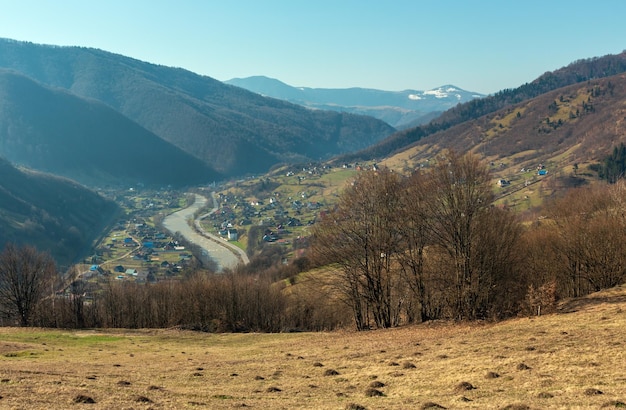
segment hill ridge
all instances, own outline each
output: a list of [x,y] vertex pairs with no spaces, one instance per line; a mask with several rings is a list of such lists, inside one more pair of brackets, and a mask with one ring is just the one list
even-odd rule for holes
[[287,101],[314,109],[325,109],[369,115],[387,122],[393,126],[402,129],[426,122],[436,115],[454,106],[458,103],[485,96],[479,93],[466,91],[457,86],[445,85],[428,90],[419,90],[407,89],[399,91],[391,91],[362,87],[336,88],[323,88],[292,86],[277,79],[264,76],[254,76],[242,78],[234,78],[224,83],[244,88],[259,94]]
[[148,63],[100,50],[70,46],[50,47],[30,43],[0,41],[0,67],[11,68],[48,86],[64,88],[81,97],[100,100],[149,131],[199,159],[228,177],[268,171],[274,165],[285,162],[317,160],[363,148],[391,134],[395,130],[384,122],[368,117],[343,113],[310,110],[290,103],[260,96],[242,89],[224,84],[208,76],[202,76],[180,68],[174,68]]
[[1,205],[0,210],[0,245],[12,242],[18,245],[27,244],[49,252],[59,264],[65,266],[76,261],[100,234],[102,229],[116,216],[120,209],[112,202],[70,180],[52,175],[16,168],[5,159],[0,157],[0,201]]
[[88,185],[117,185],[141,183],[152,185],[171,185],[182,186],[213,181],[221,176],[200,161],[154,135],[99,101],[83,99],[63,89],[46,87],[18,72],[0,69],[0,118],[5,125],[0,131],[0,154],[14,163],[77,180]]
[[450,128],[469,120],[473,120],[519,103],[572,84],[582,83],[590,80],[607,77],[626,72],[626,51],[619,54],[578,60],[560,69],[546,73],[529,83],[524,84],[514,89],[504,89],[493,95],[461,104],[445,112],[425,125],[398,132],[393,134],[384,140],[361,151],[337,157],[339,162],[365,160],[369,160],[386,157],[394,153],[399,152],[425,137]]

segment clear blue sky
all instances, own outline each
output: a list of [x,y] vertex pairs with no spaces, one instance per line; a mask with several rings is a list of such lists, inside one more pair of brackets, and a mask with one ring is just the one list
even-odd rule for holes
[[246,0],[105,0],[0,0],[0,37],[46,44],[95,47],[157,64],[180,67],[221,80],[265,74],[294,86],[334,88],[361,87],[389,90],[429,89],[446,84],[453,84],[466,90],[487,93],[518,86],[579,59],[618,53],[626,49],[626,0],[493,1],[489,0]]

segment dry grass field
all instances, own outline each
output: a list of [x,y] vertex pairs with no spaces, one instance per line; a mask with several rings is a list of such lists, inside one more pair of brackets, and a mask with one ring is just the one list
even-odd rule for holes
[[0,328],[0,408],[23,409],[79,408],[104,409],[254,408],[259,409],[419,409],[428,408],[521,409],[626,408],[626,286],[562,304],[557,313],[535,318],[519,318],[499,323],[448,324],[432,323],[383,331],[273,334],[205,334],[177,330],[101,331],[63,331],[38,329]]

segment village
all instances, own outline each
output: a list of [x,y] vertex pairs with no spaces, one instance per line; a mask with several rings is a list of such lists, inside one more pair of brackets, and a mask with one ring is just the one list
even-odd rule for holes
[[129,281],[139,283],[153,283],[165,280],[178,280],[201,265],[203,251],[185,240],[180,234],[170,232],[161,224],[165,217],[190,205],[193,201],[194,194],[216,199],[217,205],[215,212],[207,213],[199,221],[201,229],[245,250],[251,255],[267,246],[279,247],[284,256],[285,263],[289,258],[301,256],[308,245],[308,227],[313,225],[330,202],[323,198],[322,191],[326,182],[319,180],[333,171],[348,171],[350,176],[357,170],[352,166],[345,166],[334,170],[330,167],[313,165],[293,169],[269,178],[249,178],[230,182],[221,186],[198,187],[187,193],[169,189],[152,190],[141,186],[101,193],[117,202],[122,208],[122,214],[119,219],[94,247],[93,254],[74,266],[65,276],[63,289],[60,293],[70,293],[71,287],[79,282],[87,297],[100,289],[109,281]]

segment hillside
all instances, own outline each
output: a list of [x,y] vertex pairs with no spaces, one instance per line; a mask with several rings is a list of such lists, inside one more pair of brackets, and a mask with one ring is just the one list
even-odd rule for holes
[[0,39],[0,66],[18,71],[46,85],[65,89],[79,96],[103,102],[151,132],[208,164],[220,172],[230,176],[264,172],[278,163],[326,158],[335,155],[362,149],[383,139],[395,130],[387,124],[373,118],[342,113],[310,110],[300,106],[258,95],[185,70],[155,65],[95,49],[47,46]]
[[85,406],[96,409],[117,408],[174,408],[197,407],[216,409],[249,408],[388,409],[522,409],[623,408],[626,404],[625,366],[623,340],[626,323],[626,290],[623,286],[578,299],[563,301],[557,313],[538,317],[522,317],[499,323],[456,324],[437,322],[389,330],[362,332],[339,331],[314,333],[244,334],[213,334],[176,330],[88,330],[84,331],[0,328],[0,377],[2,381],[2,407],[38,409]]
[[62,90],[47,88],[20,74],[4,70],[0,70],[0,132],[0,155],[17,164],[71,178],[88,185],[106,185],[121,186],[140,183],[148,185],[162,186],[170,184],[178,187],[202,183],[209,183],[222,177],[201,161],[158,137],[102,103],[81,98]]
[[404,129],[426,123],[443,112],[459,104],[478,98],[485,97],[481,94],[466,91],[451,85],[442,86],[435,89],[424,91],[413,90],[391,91],[361,88],[333,89],[325,88],[293,87],[278,80],[262,76],[235,78],[225,82],[263,95],[284,100],[311,108],[346,112],[371,116],[383,120],[398,129]]
[[12,166],[8,161],[0,158],[0,227],[0,245],[2,249],[7,242],[32,245],[43,251],[48,251],[60,265],[66,266],[88,251],[92,243],[96,239],[118,211],[118,207],[113,203],[71,181],[39,173],[21,171]]
[[461,104],[447,111],[426,125],[395,133],[379,143],[359,152],[343,156],[337,162],[383,158],[405,149],[417,141],[428,136],[471,120],[475,120],[481,117],[526,101],[566,86],[612,76],[626,72],[626,52],[616,55],[610,55],[578,61],[553,72],[548,72],[531,82],[514,89],[503,90],[491,96]]
[[[511,185],[499,189],[502,196],[518,192],[526,197],[534,190],[533,183],[542,181],[549,182],[550,189],[565,188],[586,183],[589,177],[596,173],[590,172],[589,165],[600,162],[618,145],[626,142],[626,74],[619,74],[611,77],[596,79],[564,87],[523,102],[422,138],[403,151],[383,162],[393,167],[404,167],[427,166],[429,160],[445,149],[453,149],[458,152],[473,151],[491,162],[495,180],[501,178],[510,181]],[[546,176],[537,175],[537,166],[545,167]]]

